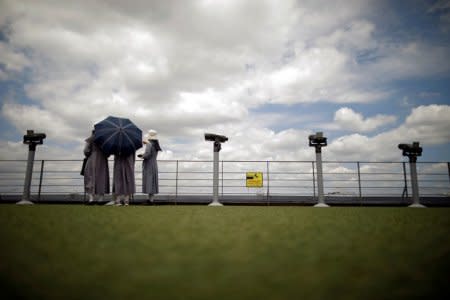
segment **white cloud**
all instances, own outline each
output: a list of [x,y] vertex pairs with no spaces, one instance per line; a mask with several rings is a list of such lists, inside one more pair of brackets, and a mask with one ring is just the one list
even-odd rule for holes
[[[121,2],[72,4],[39,2],[21,6],[13,1],[6,2],[5,9],[10,30],[9,42],[19,49],[28,49],[34,73],[33,81],[28,84],[27,91],[32,98],[45,102],[53,102],[62,100],[93,102],[114,100],[113,94],[121,93],[131,106],[138,107],[150,101],[152,105],[180,101],[179,95],[185,93],[201,93],[206,90],[226,94],[234,90],[233,101],[238,101],[244,108],[269,102],[286,104],[325,101],[343,103],[370,102],[386,97],[389,93],[373,87],[371,81],[380,78],[379,74],[396,74],[395,70],[385,70],[398,55],[387,50],[379,54],[385,58],[370,69],[377,73],[368,77],[366,67],[354,63],[357,50],[373,50],[380,43],[374,38],[375,25],[363,18],[373,5],[370,1],[354,1],[349,5],[333,4],[331,10],[317,10],[325,3],[315,2],[298,4],[293,1],[231,1],[225,4],[204,1],[173,4],[169,1],[133,4],[125,7]],[[399,70],[418,61],[424,61],[422,66],[416,68],[415,74],[425,67],[434,69],[436,60],[415,56],[408,56],[397,65]],[[280,61],[286,51],[291,52],[289,60],[285,64]],[[248,73],[244,67],[249,64],[254,66],[254,73]]]
[[351,159],[358,157],[361,158],[363,153],[365,155],[369,154],[369,157],[373,157],[376,150],[373,146],[370,138],[359,134],[350,134],[352,135],[343,136],[338,138],[331,142],[326,150],[329,158],[330,159],[344,160]]
[[[265,124],[264,117],[251,116],[239,122],[222,123],[202,128],[193,127],[185,132],[176,133],[161,131],[159,135],[160,142],[164,152],[160,154],[159,159],[179,159],[212,160],[212,144],[204,140],[203,133],[208,132],[223,134],[229,137],[229,141],[224,144],[220,155],[222,160],[291,160],[310,161],[315,159],[314,149],[308,146],[308,136],[314,132],[306,130],[294,129],[288,129],[276,132],[267,127],[274,119],[269,120]],[[386,132],[371,137],[356,133],[342,136],[329,141],[329,145],[323,151],[323,159],[330,161],[402,161],[401,151],[396,147],[400,143],[410,143],[418,140],[424,148],[424,154],[431,145],[450,143],[450,122],[447,117],[450,109],[449,105],[431,105],[414,108],[403,124]],[[73,149],[69,149],[54,145],[56,130],[41,125],[40,130],[50,130],[44,144],[45,148],[37,149],[41,158],[58,158],[65,159],[82,157],[83,140],[73,141],[67,141],[78,146]],[[14,159],[24,159],[26,146],[18,141],[14,143],[6,142],[0,142],[0,157]],[[42,124],[53,124],[44,118]],[[56,126],[65,126],[60,123]],[[429,121],[433,119],[437,122]]]
[[68,125],[63,118],[61,118],[57,115],[53,114],[49,111],[43,110],[35,106],[28,106],[10,103],[5,103],[2,107],[2,115],[22,132],[26,132],[26,130],[31,129],[35,130],[35,132],[46,132],[50,139],[57,141],[80,141],[74,133],[75,130]]
[[[251,111],[266,104],[290,105],[300,103],[330,102],[337,103],[367,103],[386,98],[392,91],[380,87],[380,83],[448,72],[448,49],[414,41],[402,45],[389,42],[377,35],[378,25],[366,16],[376,7],[374,1],[263,1],[137,1],[132,3],[91,1],[1,1],[0,22],[6,38],[0,45],[0,58],[4,67],[0,71],[0,78],[9,78],[9,73],[29,69],[28,82],[22,82],[26,95],[32,102],[18,104],[13,100],[3,101],[2,116],[21,131],[31,128],[46,131],[54,143],[83,141],[94,123],[109,115],[129,117],[143,129],[157,128],[166,151],[162,158],[209,158],[211,149],[201,136],[206,131],[217,131],[233,138],[224,146],[223,155],[230,159],[313,159],[313,151],[306,146],[308,130],[292,128],[279,131],[273,129],[278,122],[288,123],[286,116],[273,114],[254,115]],[[447,126],[444,120],[429,125],[417,115],[432,112],[431,107],[415,110],[405,124],[375,139],[359,135],[345,136],[336,141],[328,154],[337,159],[347,153],[358,158],[356,142],[386,141],[410,135],[434,144],[448,140],[442,132]],[[359,113],[346,109],[336,112],[335,122],[343,129],[357,128],[360,133],[368,132],[394,122],[394,117],[382,115],[365,118]],[[370,59],[361,63],[359,56],[367,52]],[[361,148],[365,156],[373,148]]]
[[356,20],[344,27],[336,29],[334,32],[327,36],[322,36],[318,38],[316,42],[317,46],[322,47],[337,47],[343,49],[354,50],[352,51],[361,50],[372,49],[376,48],[377,44],[376,40],[372,36],[375,30],[375,25],[372,23],[365,20]]
[[409,137],[412,139],[418,139],[429,145],[440,144],[450,142],[450,105],[429,105],[427,106],[421,106],[414,108],[410,116],[408,116],[404,125],[404,130],[406,133],[405,137]]
[[[76,146],[70,149],[53,144],[49,145],[48,139],[44,139],[44,145],[38,145],[35,154],[35,160],[59,160],[82,160],[83,156],[83,150],[84,144],[80,143]],[[18,171],[24,172],[25,163],[22,161],[27,160],[28,150],[28,146],[22,143],[22,141],[13,142],[9,141],[0,141],[0,159],[13,160],[19,160],[22,162],[11,162],[11,164],[2,163],[0,167],[10,168],[19,167]]]
[[367,72],[373,76],[379,76],[377,79],[383,82],[402,79],[413,78],[421,78],[432,75],[440,75],[444,74],[450,70],[450,64],[446,63],[449,52],[448,47],[430,45],[417,41],[404,44],[389,44],[383,45],[380,51],[381,57],[374,63],[367,67]]
[[406,126],[424,125],[437,126],[435,125],[441,126],[440,125],[445,127],[450,125],[450,105],[439,105],[433,104],[435,105],[431,105],[425,106],[425,105],[417,107],[412,110],[412,114],[406,119]]
[[336,111],[334,116],[334,120],[336,124],[339,129],[348,130],[355,132],[369,132],[374,130],[380,127],[385,126],[392,123],[396,121],[396,116],[384,115],[379,114],[373,117],[368,118],[364,119],[363,115],[352,110],[351,108],[344,107]]
[[23,70],[30,63],[23,53],[14,48],[10,45],[0,41],[0,68],[3,64],[5,71],[0,70],[0,72],[4,74],[2,75],[3,79],[8,79],[6,72],[10,72],[16,73]]
[[448,116],[450,112],[450,105],[430,105],[428,106],[420,106],[413,109],[403,124],[398,127],[371,137],[358,134],[353,134],[340,137],[330,143],[329,147],[330,155],[334,159],[341,160],[390,161],[399,161],[401,154],[397,147],[399,143],[411,143],[418,140],[424,148],[424,152],[427,152],[427,147],[450,142],[450,120]]

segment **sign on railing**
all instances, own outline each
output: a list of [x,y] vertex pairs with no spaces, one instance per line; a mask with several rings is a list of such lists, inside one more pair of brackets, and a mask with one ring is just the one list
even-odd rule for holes
[[263,187],[263,173],[261,172],[247,172],[246,175],[246,187],[249,188],[259,188]]

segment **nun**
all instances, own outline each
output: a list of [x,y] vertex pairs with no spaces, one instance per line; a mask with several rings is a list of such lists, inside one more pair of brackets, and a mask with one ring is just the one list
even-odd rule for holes
[[115,155],[114,159],[113,190],[115,205],[118,206],[124,205],[128,207],[131,196],[135,193],[135,178],[134,174],[135,168],[135,152],[128,155]]
[[154,201],[154,196],[159,193],[158,173],[157,156],[159,151],[162,151],[157,138],[157,132],[154,130],[149,130],[147,136],[143,142],[146,146],[144,154],[137,155],[143,159],[142,172],[142,191],[144,194],[148,194],[148,198],[147,203],[151,205]]
[[91,136],[85,140],[86,143],[83,151],[86,159],[84,170],[83,168],[85,191],[89,196],[88,204],[95,204],[95,198],[98,198],[98,202],[102,202],[105,194],[110,194],[109,176],[108,157],[94,142],[94,131],[93,129]]

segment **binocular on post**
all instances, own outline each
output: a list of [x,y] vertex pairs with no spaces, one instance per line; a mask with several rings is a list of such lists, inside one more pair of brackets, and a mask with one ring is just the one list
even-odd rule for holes
[[208,141],[213,141],[214,143],[214,152],[219,152],[221,149],[221,143],[228,141],[228,137],[221,135],[210,133],[205,133],[205,140]]
[[321,147],[323,147],[327,146],[327,139],[328,138],[324,137],[322,132],[317,132],[317,133],[313,135],[309,135],[309,146],[314,147],[316,148],[316,152],[321,152]]
[[41,145],[46,137],[46,133],[35,133],[34,130],[27,130],[27,134],[23,136],[23,143],[29,145],[29,150],[28,154],[27,167],[25,176],[23,196],[22,195],[22,200],[16,204],[34,204],[30,200],[30,193],[33,168],[36,145]]
[[213,147],[213,201],[208,206],[223,206],[219,201],[219,153],[221,149],[221,143],[228,141],[228,137],[221,135],[210,133],[205,133],[205,140],[214,142]]
[[422,147],[419,146],[419,142],[414,142],[411,144],[399,144],[398,147],[401,151],[402,149],[402,155],[404,156],[408,156],[411,162],[416,162],[418,156],[421,156],[423,151]]
[[43,144],[43,140],[46,138],[46,134],[44,133],[35,133],[34,130],[27,130],[27,134],[23,136],[23,143],[29,145],[29,150],[33,151],[36,149],[36,145],[41,145]]

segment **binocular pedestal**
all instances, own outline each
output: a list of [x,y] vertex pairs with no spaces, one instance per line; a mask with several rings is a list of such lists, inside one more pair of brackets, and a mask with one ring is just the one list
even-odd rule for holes
[[412,157],[410,157],[410,169],[411,183],[413,196],[412,194],[413,201],[413,205],[412,203],[409,207],[422,208],[427,207],[421,204],[420,203],[419,192],[418,183],[418,179],[415,159]]
[[420,203],[419,193],[418,180],[417,171],[416,167],[417,157],[422,155],[423,150],[419,142],[414,142],[411,144],[399,144],[398,147],[402,151],[402,155],[409,157],[410,169],[411,183],[413,195],[412,196],[413,204],[408,207],[424,208],[425,206]]
[[313,206],[316,207],[328,207],[330,206],[326,204],[324,200],[324,194],[323,179],[322,160],[321,153],[321,149],[320,147],[316,147],[316,160],[317,176],[318,196],[318,203]]
[[213,174],[213,201],[208,205],[211,206],[222,206],[224,205],[219,202],[219,152],[221,148],[219,142],[214,142],[213,149],[214,149]]
[[36,146],[36,144],[32,143],[33,144],[29,144],[29,150],[27,164],[26,174],[24,184],[24,189],[23,193],[22,200],[16,203],[16,204],[23,205],[29,205],[34,203],[30,201],[30,191],[32,176],[34,161]]
[[308,137],[309,141],[309,146],[315,148],[316,158],[317,179],[318,195],[318,203],[313,207],[330,207],[325,203],[324,198],[323,178],[322,161],[321,152],[321,148],[327,146],[327,137],[323,136],[323,132],[318,132]]
[[24,189],[22,199],[21,201],[17,202],[17,204],[34,204],[30,200],[30,191],[31,183],[33,168],[36,146],[43,144],[43,140],[47,137],[45,133],[35,133],[34,130],[27,130],[27,134],[23,136],[23,143],[28,145],[29,149],[27,165],[25,180],[24,185]]

